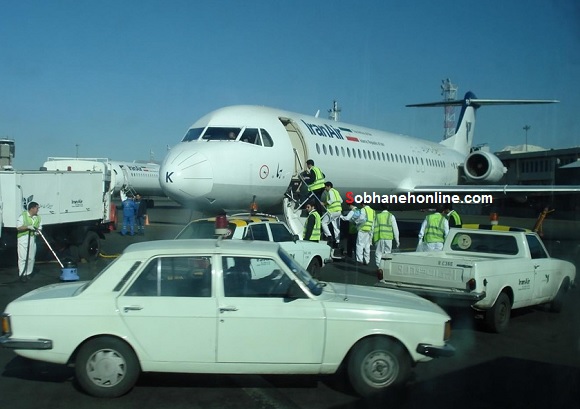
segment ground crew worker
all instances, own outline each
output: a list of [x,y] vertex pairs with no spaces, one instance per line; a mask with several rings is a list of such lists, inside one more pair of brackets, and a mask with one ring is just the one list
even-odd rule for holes
[[462,221],[460,215],[453,209],[451,204],[445,204],[447,205],[443,205],[443,214],[448,221],[449,225],[449,227],[459,227],[462,225]]
[[353,204],[351,204],[349,213],[345,216],[340,215],[340,220],[347,221],[348,223],[348,228],[347,253],[347,257],[352,257],[356,258],[356,243],[358,231],[358,224],[362,224],[365,220],[361,219],[361,209],[359,209]]
[[398,248],[400,244],[399,237],[399,230],[395,216],[387,210],[383,210],[382,212],[376,214],[373,236],[373,243],[375,246],[375,261],[378,268],[383,254],[388,254],[392,252],[394,238],[396,248]]
[[356,250],[357,262],[362,263],[366,266],[370,263],[370,248],[373,234],[375,214],[374,210],[366,204],[361,208],[361,217],[364,217],[365,222],[359,225],[357,236]]
[[306,206],[306,209],[309,213],[306,222],[304,226],[303,235],[303,240],[318,242],[321,236],[321,219],[320,215],[316,210],[315,206],[313,202],[309,202]]
[[[337,247],[340,242],[340,231],[339,222],[341,214],[343,200],[339,192],[333,188],[332,182],[325,182],[325,191],[323,195],[323,203],[326,207],[326,213],[322,220],[322,230],[326,236],[332,237],[333,242],[333,247]],[[332,229],[329,229],[329,225],[331,225]]]
[[123,214],[123,225],[120,234],[124,236],[128,234],[128,229],[132,237],[135,233],[134,231],[135,219],[136,213],[138,209],[133,197],[129,196],[122,202]]
[[319,168],[314,165],[314,161],[312,159],[308,159],[306,163],[307,167],[307,170],[303,172],[303,177],[306,182],[308,186],[308,190],[314,193],[318,198],[320,200],[325,187],[325,175]]
[[443,248],[443,243],[449,232],[449,224],[447,220],[442,214],[443,210],[443,206],[437,206],[436,212],[427,216],[423,222],[419,234],[419,243],[416,251],[441,251]]
[[17,245],[19,276],[21,281],[27,281],[33,271],[35,261],[36,249],[36,237],[38,231],[42,229],[41,218],[38,214],[39,206],[37,202],[32,201],[28,204],[27,209],[21,213],[17,220]]

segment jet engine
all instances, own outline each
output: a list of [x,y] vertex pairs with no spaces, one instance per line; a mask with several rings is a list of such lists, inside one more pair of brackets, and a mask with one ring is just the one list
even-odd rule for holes
[[470,182],[483,183],[495,183],[499,182],[507,170],[499,158],[493,154],[485,151],[476,151],[468,155],[465,161],[464,170],[465,175]]

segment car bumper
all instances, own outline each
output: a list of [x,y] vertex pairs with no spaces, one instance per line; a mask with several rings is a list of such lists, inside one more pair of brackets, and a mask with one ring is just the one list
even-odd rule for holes
[[436,299],[441,302],[448,303],[468,304],[471,305],[485,298],[486,296],[486,291],[478,292],[471,292],[455,290],[433,289],[408,285],[401,283],[383,281],[379,281],[376,286],[400,290],[408,291],[428,299]]
[[0,337],[0,347],[11,349],[38,350],[47,350],[53,348],[52,341],[47,339],[14,339],[7,335],[5,335]]
[[416,349],[416,352],[423,355],[434,358],[443,357],[452,357],[455,353],[455,349],[452,345],[448,344],[441,346],[436,346],[429,344],[419,344]]

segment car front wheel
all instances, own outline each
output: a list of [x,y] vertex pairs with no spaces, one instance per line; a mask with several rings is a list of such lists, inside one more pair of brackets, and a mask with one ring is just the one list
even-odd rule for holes
[[76,378],[81,388],[90,395],[97,397],[110,398],[122,396],[134,387],[140,373],[140,366],[137,358],[131,347],[121,340],[110,337],[101,337],[89,341],[81,347],[76,359],[75,366]]
[[409,377],[411,368],[411,364],[409,355],[400,344],[390,339],[373,337],[363,340],[356,345],[350,355],[348,361],[348,376],[353,389],[360,395],[364,397],[372,397],[377,395],[391,387],[403,385]]

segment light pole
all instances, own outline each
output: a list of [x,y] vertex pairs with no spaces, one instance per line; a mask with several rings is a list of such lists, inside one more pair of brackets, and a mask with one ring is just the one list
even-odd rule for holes
[[528,149],[528,131],[531,127],[530,125],[526,125],[522,127],[525,132],[525,150],[527,153]]

